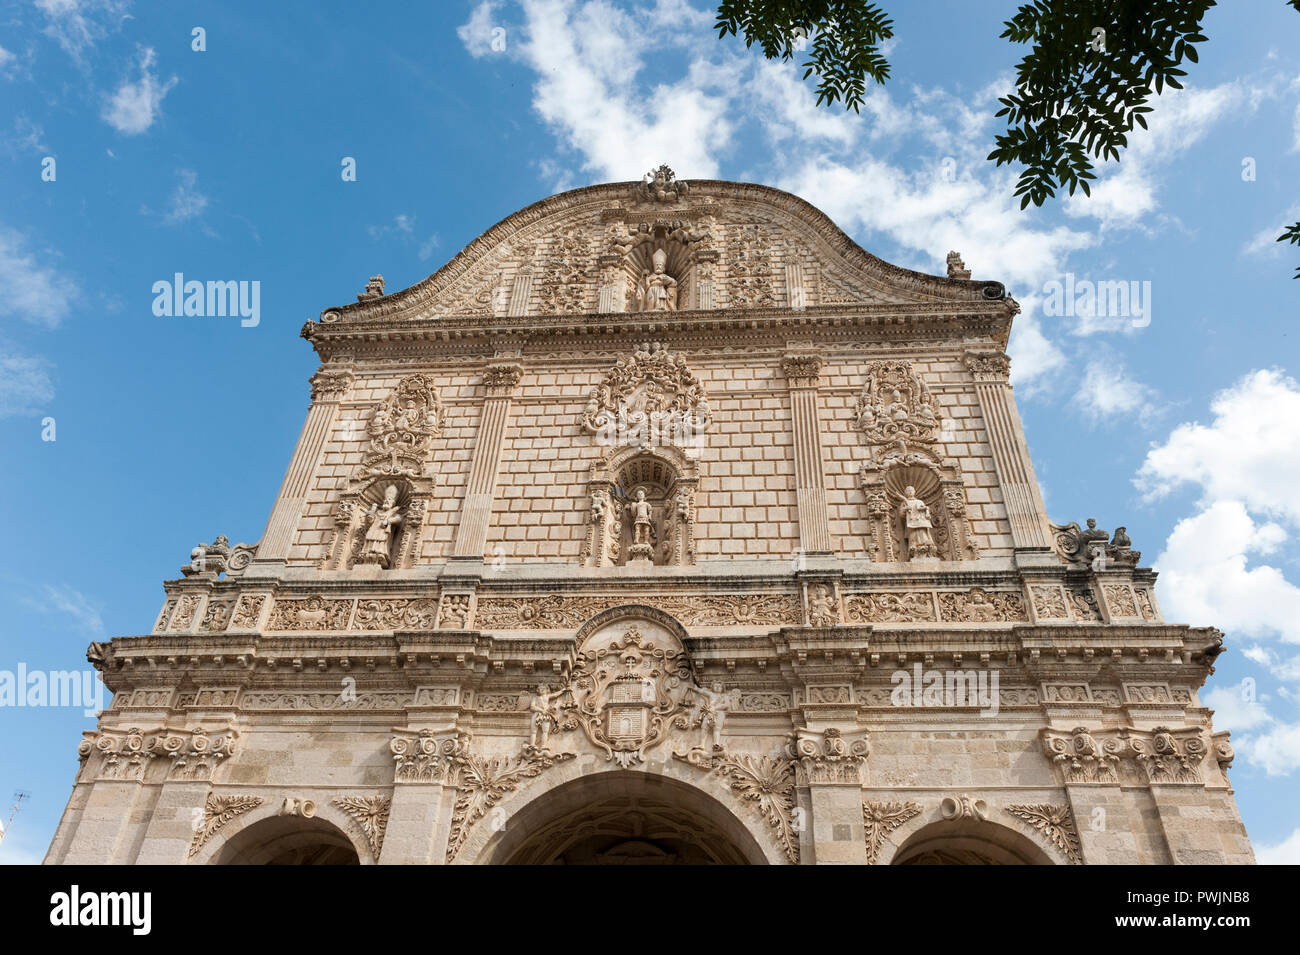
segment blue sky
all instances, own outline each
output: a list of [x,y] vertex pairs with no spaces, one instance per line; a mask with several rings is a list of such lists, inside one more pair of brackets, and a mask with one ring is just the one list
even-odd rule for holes
[[[1300,831],[1293,810],[1300,757],[1300,376],[1293,323],[1300,312],[1299,250],[1271,241],[1300,211],[1300,20],[1281,0],[1217,7],[1185,92],[1166,95],[1121,162],[1105,166],[1093,196],[1022,213],[1011,197],[1015,173],[990,165],[997,96],[1008,89],[1019,52],[997,36],[1016,3],[884,2],[897,24],[889,86],[871,92],[861,116],[817,108],[795,65],[769,64],[734,40],[718,42],[707,5],[562,2],[394,5],[221,3],[133,4],[124,0],[44,0],[0,5],[0,472],[0,671],[80,669],[89,640],[149,631],[163,590],[198,541],[258,539],[302,422],[315,358],[297,332],[324,307],[351,301],[375,272],[394,290],[416,283],[498,219],[553,192],[595,182],[634,179],[665,161],[682,177],[754,180],[787,189],[817,204],[867,249],[900,265],[941,274],[948,249],[960,249],[975,278],[1001,279],[1024,307],[1012,338],[1013,382],[1052,519],[1121,524],[1162,575],[1157,592],[1167,619],[1223,628],[1229,645],[1204,696],[1239,753],[1231,773],[1248,830],[1263,859],[1300,862]],[[94,726],[79,708],[0,708],[0,823],[15,788],[32,793],[0,850],[0,861],[34,861],[44,853],[71,788],[81,730]],[[179,272],[193,279],[261,282],[260,320],[155,317],[152,285]],[[1149,317],[1052,315],[1048,291],[1066,276],[1149,287]],[[342,181],[343,158],[356,159],[357,181]],[[206,51],[192,50],[194,27],[205,30]]]

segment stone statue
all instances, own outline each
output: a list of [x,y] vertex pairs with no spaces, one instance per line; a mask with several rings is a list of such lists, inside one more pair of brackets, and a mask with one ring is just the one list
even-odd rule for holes
[[361,563],[376,563],[385,568],[389,567],[393,530],[402,521],[402,509],[396,502],[398,491],[397,484],[388,484],[382,504],[372,505],[370,512],[371,521],[365,532]]
[[721,748],[721,733],[726,717],[732,706],[731,694],[724,692],[721,682],[713,682],[711,690],[696,686],[692,691],[700,700],[697,712],[691,726],[701,729],[700,748],[710,751]]
[[653,272],[644,270],[637,292],[639,311],[675,310],[677,306],[677,281],[665,272],[667,253],[662,249],[657,249],[652,256]]
[[935,546],[932,534],[931,514],[927,505],[917,497],[914,486],[909,486],[904,489],[903,499],[899,512],[903,519],[907,552],[910,559],[935,559]]
[[631,510],[633,522],[633,544],[646,545],[651,544],[652,514],[651,506],[646,500],[646,495],[644,489],[638,489]]
[[548,693],[546,685],[542,684],[538,686],[530,705],[530,732],[533,745],[541,751],[548,748],[550,734],[559,723],[551,703],[564,693],[563,687],[552,693]]
[[809,611],[809,619],[812,625],[821,627],[832,626],[838,622],[838,614],[834,599],[829,587],[824,584],[819,584],[810,588],[808,597]]

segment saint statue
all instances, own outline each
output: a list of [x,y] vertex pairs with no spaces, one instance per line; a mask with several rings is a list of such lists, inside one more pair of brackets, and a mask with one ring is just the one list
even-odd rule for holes
[[388,484],[382,504],[371,505],[370,515],[372,519],[365,532],[363,552],[359,563],[376,563],[385,568],[389,567],[392,539],[395,526],[402,522],[402,509],[396,502],[398,488],[396,484]]
[[935,558],[935,546],[931,531],[932,527],[930,511],[927,505],[917,497],[914,486],[909,486],[904,489],[903,501],[898,510],[903,519],[906,547],[909,559]]
[[667,253],[662,249],[658,249],[652,255],[653,272],[647,270],[643,272],[637,291],[639,311],[675,310],[677,306],[677,281],[665,272]]
[[633,523],[633,544],[651,545],[652,514],[651,505],[647,502],[644,489],[637,489],[636,498],[631,507]]

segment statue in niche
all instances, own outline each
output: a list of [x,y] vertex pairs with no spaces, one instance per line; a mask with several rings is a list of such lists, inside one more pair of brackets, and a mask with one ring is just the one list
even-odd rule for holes
[[396,484],[388,484],[382,503],[372,505],[369,512],[370,522],[365,532],[362,553],[357,563],[373,563],[385,568],[389,567],[394,529],[402,522],[402,509],[397,503],[398,488]]
[[530,735],[534,746],[540,750],[547,750],[549,743],[549,735],[559,723],[553,708],[553,701],[562,695],[564,691],[563,687],[552,693],[548,693],[546,684],[538,685],[530,706]]
[[929,507],[917,496],[914,486],[909,486],[904,489],[903,500],[898,510],[902,517],[909,560],[935,559],[935,545],[932,533],[932,521]]
[[646,500],[646,495],[644,489],[638,489],[631,510],[633,521],[633,545],[650,544],[652,522],[650,505]]
[[643,311],[677,310],[677,281],[665,271],[668,254],[662,249],[657,249],[652,255],[653,272],[647,270],[643,272],[637,291],[638,310]]

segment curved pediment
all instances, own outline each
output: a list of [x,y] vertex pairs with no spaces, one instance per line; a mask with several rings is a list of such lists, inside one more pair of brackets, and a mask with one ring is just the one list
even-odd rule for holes
[[384,296],[374,282],[357,303],[324,311],[322,323],[386,318],[424,320],[450,316],[493,318],[574,314],[867,305],[937,305],[1004,298],[1001,284],[932,276],[891,265],[863,250],[819,210],[801,198],[767,186],[711,180],[677,181],[665,166],[642,182],[602,184],[565,192],[522,209],[486,231],[430,277],[405,290]]

